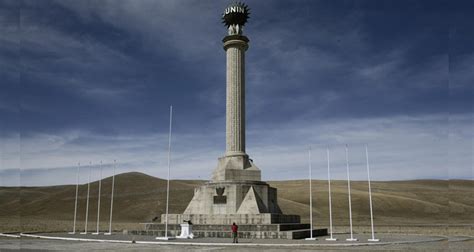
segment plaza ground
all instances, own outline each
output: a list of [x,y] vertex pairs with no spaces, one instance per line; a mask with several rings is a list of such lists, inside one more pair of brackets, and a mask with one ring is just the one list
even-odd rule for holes
[[[357,235],[362,239],[357,243],[350,243],[345,241],[346,235],[335,235],[340,241],[332,242],[328,242],[323,239],[326,237],[319,237],[317,241],[293,240],[258,239],[252,240],[241,239],[239,244],[232,244],[230,239],[214,238],[203,238],[191,240],[186,240],[156,241],[154,237],[142,236],[135,236],[115,235],[111,236],[75,235],[70,235],[61,233],[37,234],[46,236],[86,238],[120,240],[127,241],[127,243],[99,242],[89,241],[70,241],[41,239],[28,237],[16,238],[12,238],[4,237],[0,238],[0,251],[114,251],[310,251],[314,250],[323,251],[344,251],[348,250],[369,251],[471,251],[474,246],[474,238],[465,236],[454,236],[450,237],[440,236],[406,235],[378,234],[378,238],[381,238],[382,245],[372,243],[368,246],[366,240],[368,235]],[[153,244],[139,244],[140,241],[158,242]],[[130,243],[133,239],[138,243]]]

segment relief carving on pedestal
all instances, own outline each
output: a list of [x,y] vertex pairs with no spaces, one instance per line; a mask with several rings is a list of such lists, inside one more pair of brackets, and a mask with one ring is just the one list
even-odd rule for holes
[[216,187],[216,192],[217,196],[214,196],[214,204],[227,204],[226,196],[223,195],[225,190],[225,187]]

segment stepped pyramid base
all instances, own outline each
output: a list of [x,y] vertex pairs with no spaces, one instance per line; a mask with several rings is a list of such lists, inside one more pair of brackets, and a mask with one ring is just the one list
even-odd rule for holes
[[[283,215],[278,205],[277,198],[277,190],[269,186],[267,183],[259,181],[217,181],[210,182],[195,189],[193,198],[182,215],[178,214],[171,215],[169,223],[179,224],[184,220],[190,220],[196,224],[228,224],[234,222],[242,224],[261,224],[284,223],[299,223],[299,217]],[[161,216],[162,223],[164,223],[164,215]]]

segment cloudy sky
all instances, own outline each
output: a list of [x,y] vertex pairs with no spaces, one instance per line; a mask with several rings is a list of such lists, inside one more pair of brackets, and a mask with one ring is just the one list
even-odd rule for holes
[[[335,179],[345,179],[344,145],[348,144],[352,179],[366,180],[364,145],[368,143],[372,180],[384,180],[473,178],[474,22],[474,6],[470,1],[451,3],[447,1],[303,1],[268,1],[246,0],[251,9],[251,18],[244,31],[251,41],[246,59],[247,103],[247,152],[260,168],[265,180],[303,179],[307,177],[308,147],[312,147],[313,173],[317,179],[326,179],[326,147],[330,149],[332,174]],[[116,159],[118,172],[137,171],[165,178],[169,105],[174,107],[171,178],[190,179],[208,179],[225,149],[225,55],[221,40],[227,33],[220,20],[222,11],[230,1],[200,0],[84,0],[0,1],[0,185],[45,185],[74,183],[77,164],[81,163],[80,181],[87,181],[88,165],[93,164],[92,179],[98,179],[98,165],[102,160],[105,177],[112,174],[112,164]]]

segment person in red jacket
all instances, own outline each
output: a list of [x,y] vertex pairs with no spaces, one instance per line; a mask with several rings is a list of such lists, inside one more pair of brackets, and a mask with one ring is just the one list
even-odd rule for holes
[[232,231],[233,243],[238,243],[238,227],[235,223],[235,221],[231,227]]

